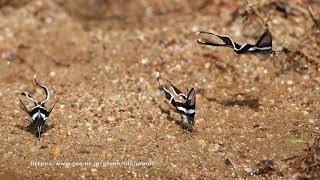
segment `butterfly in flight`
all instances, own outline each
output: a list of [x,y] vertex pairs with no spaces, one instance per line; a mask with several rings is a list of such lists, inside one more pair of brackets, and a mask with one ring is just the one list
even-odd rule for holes
[[55,105],[55,103],[51,109],[49,109],[49,110],[45,108],[45,103],[49,98],[49,92],[47,87],[39,84],[38,83],[35,78],[34,80],[36,85],[44,90],[46,96],[44,100],[40,101],[35,100],[30,94],[26,92],[22,92],[21,95],[26,97],[30,100],[34,102],[34,107],[29,111],[25,105],[19,97],[22,109],[27,113],[29,114],[32,120],[32,123],[34,126],[35,133],[38,133],[38,137],[40,141],[40,137],[41,133],[42,132],[45,126],[45,122],[47,121],[49,116]]
[[231,48],[238,54],[250,53],[253,54],[262,54],[275,55],[275,51],[273,51],[272,46],[272,37],[271,33],[267,28],[258,40],[255,45],[254,45],[247,43],[240,45],[232,40],[229,36],[225,35],[218,35],[213,33],[202,31],[196,33],[199,34],[207,34],[215,36],[222,40],[224,44],[217,43],[200,39],[197,40],[197,43],[205,45],[216,46],[223,46]]
[[[184,129],[186,129],[191,132],[193,131],[193,127],[195,123],[195,112],[196,96],[195,89],[193,88],[189,91],[187,95],[184,94],[169,81],[167,80],[168,83],[170,87],[171,91],[160,83],[159,77],[157,77],[158,85],[159,83],[159,88],[164,92],[165,96],[165,97],[169,102],[175,109],[177,112],[181,114],[181,120],[182,118],[181,127]],[[178,97],[181,97],[182,100],[178,100]]]

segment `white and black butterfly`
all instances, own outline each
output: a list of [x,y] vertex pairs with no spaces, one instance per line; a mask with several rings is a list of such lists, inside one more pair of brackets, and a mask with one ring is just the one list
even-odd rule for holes
[[21,106],[24,111],[29,114],[32,120],[32,123],[34,126],[35,133],[38,133],[39,140],[40,140],[40,136],[45,126],[45,122],[47,121],[49,116],[55,105],[55,103],[51,109],[49,109],[49,110],[45,108],[45,103],[49,98],[49,92],[47,87],[39,84],[38,83],[35,78],[35,84],[41,88],[45,91],[46,97],[45,99],[41,101],[37,101],[30,95],[26,92],[22,92],[21,94],[22,96],[26,96],[29,99],[34,102],[34,107],[29,111],[25,105],[19,97],[19,99],[22,106]]
[[[165,95],[166,98],[169,102],[176,110],[176,111],[180,113],[182,119],[181,126],[183,129],[187,129],[189,131],[193,131],[193,127],[195,123],[195,112],[196,105],[195,107],[196,101],[196,96],[195,89],[193,88],[189,91],[187,95],[184,94],[169,81],[167,80],[170,86],[170,88],[173,93],[171,93],[169,89],[168,89],[160,83],[159,78],[157,76],[157,80],[159,84],[159,88],[164,91]],[[181,97],[182,99],[180,102],[177,98],[177,97]]]
[[201,31],[196,33],[198,34],[202,34],[203,33],[213,35],[217,37],[222,40],[224,44],[215,43],[215,42],[206,41],[202,39],[197,39],[197,43],[205,45],[216,46],[224,46],[228,47],[233,48],[236,53],[239,54],[249,53],[256,54],[270,54],[274,55],[275,53],[272,48],[272,37],[271,33],[267,28],[258,40],[255,45],[250,44],[246,43],[242,45],[238,45],[240,44],[234,42],[229,36],[225,35],[218,35],[213,33]]

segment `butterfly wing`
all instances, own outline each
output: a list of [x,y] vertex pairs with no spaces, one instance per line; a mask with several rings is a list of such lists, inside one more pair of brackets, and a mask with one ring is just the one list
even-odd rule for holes
[[180,90],[176,87],[168,80],[167,80],[171,87],[173,91],[176,96],[181,96],[185,101],[187,98],[188,97],[184,94],[183,94],[181,90]]
[[205,33],[203,34],[209,34],[217,37],[225,43],[223,44],[217,43],[210,41],[205,41],[201,39],[199,39],[196,41],[200,44],[215,46],[227,46],[233,48],[234,48],[235,45],[238,48],[242,47],[241,46],[233,42],[233,41],[229,36],[223,35],[218,35],[213,33],[202,31],[198,32],[197,34]]
[[[196,96],[195,89],[193,88],[189,91],[186,102],[185,103],[190,113],[191,112],[195,112]],[[191,113],[189,114],[193,114],[195,113]]]
[[254,46],[250,44],[245,44],[242,46],[232,40],[229,36],[225,35],[219,35],[208,32],[198,32],[200,33],[204,33],[216,36],[217,37],[225,43],[223,44],[221,44],[213,42],[207,41],[203,41],[202,39],[198,39],[197,42],[200,44],[215,46],[225,46],[231,48],[233,48],[236,53],[238,54],[242,54],[246,52],[247,52],[247,50]]
[[241,46],[233,41],[229,36],[223,35],[215,35],[218,37],[224,42],[226,46],[236,49],[242,48],[241,47]]
[[194,88],[193,88],[189,91],[186,102],[180,105],[182,106],[178,106],[175,108],[180,111],[182,119],[181,126],[183,129],[187,129],[189,131],[193,131],[193,126],[195,122],[194,118],[195,116],[195,110],[196,96]]
[[255,45],[256,47],[260,48],[267,47],[271,47],[272,50],[272,37],[271,32],[267,29],[261,36]]
[[38,103],[31,95],[26,92],[22,92],[21,95],[24,96],[25,96],[29,99],[34,102],[35,105],[38,105]]

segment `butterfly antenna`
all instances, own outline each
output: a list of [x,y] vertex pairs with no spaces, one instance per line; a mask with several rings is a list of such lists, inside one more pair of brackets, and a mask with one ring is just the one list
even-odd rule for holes
[[284,41],[278,46],[274,52],[281,52],[283,51],[279,49],[281,48],[284,48],[284,44],[286,43],[286,40],[282,40]]
[[[276,53],[281,52],[282,52],[284,51],[279,49],[282,47],[283,48],[286,41],[287,40],[283,40],[283,42],[276,48],[277,49],[273,51],[272,54],[272,59],[275,58],[276,58]],[[275,67],[276,65],[276,59],[274,59],[273,64]]]

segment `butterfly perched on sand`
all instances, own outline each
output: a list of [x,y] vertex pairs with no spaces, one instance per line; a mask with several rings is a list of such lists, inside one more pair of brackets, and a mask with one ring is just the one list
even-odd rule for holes
[[[169,88],[161,84],[158,76],[157,75],[157,79],[159,86],[159,87],[164,93],[166,98],[169,102],[175,109],[175,110],[181,114],[182,122],[181,121],[181,126],[183,129],[187,129],[189,131],[193,131],[193,127],[195,123],[195,119],[196,105],[195,107],[196,101],[196,96],[195,89],[193,88],[189,91],[187,95],[184,94],[169,81],[167,79],[168,85],[169,83]],[[182,100],[178,100],[178,97],[181,97]]]
[[55,105],[55,103],[51,109],[49,109],[49,110],[45,108],[45,103],[49,98],[49,92],[47,87],[39,84],[38,83],[35,78],[34,80],[36,85],[44,90],[46,96],[44,100],[40,101],[35,100],[30,94],[26,92],[22,92],[21,95],[24,96],[25,96],[30,100],[34,102],[34,107],[29,111],[25,105],[19,97],[19,99],[22,106],[21,106],[24,111],[29,114],[32,120],[32,124],[34,125],[35,132],[38,133],[39,140],[40,140],[40,136],[45,126],[45,122],[47,121],[49,116]]
[[234,42],[229,36],[225,35],[218,35],[213,33],[201,31],[196,33],[199,34],[209,34],[217,37],[221,40],[222,40],[224,44],[217,43],[200,39],[197,40],[197,43],[205,45],[216,46],[223,46],[231,48],[238,54],[250,53],[255,54],[270,54],[274,55],[275,53],[272,48],[272,37],[271,33],[267,28],[254,45],[247,43],[240,45],[239,44]]

